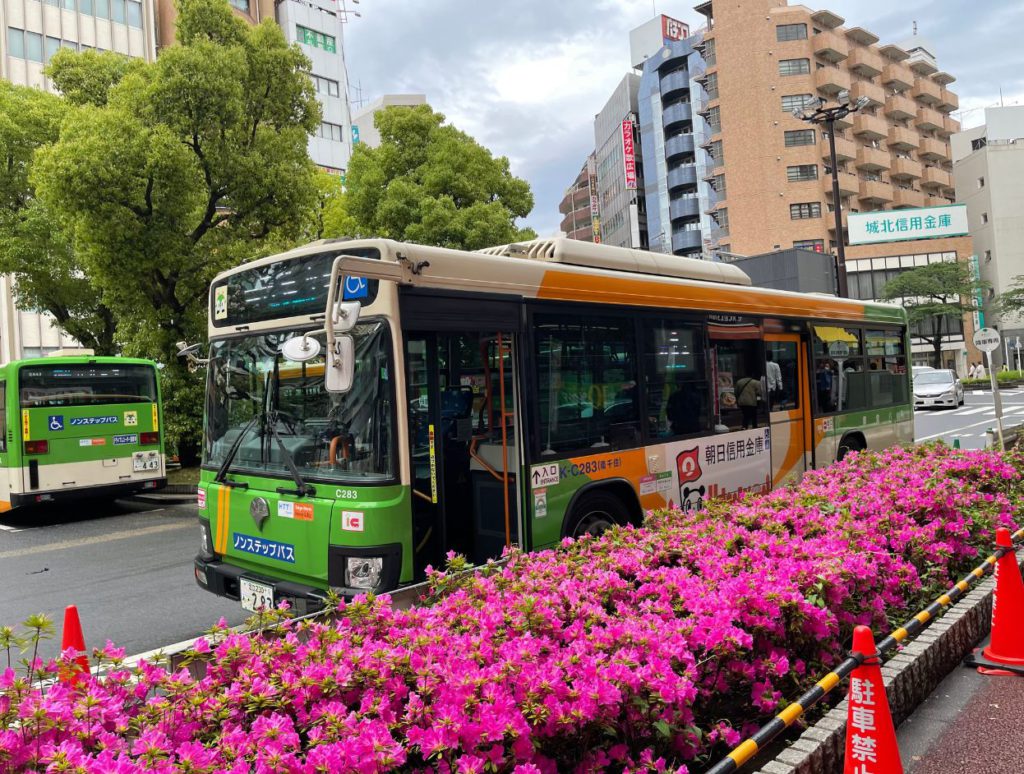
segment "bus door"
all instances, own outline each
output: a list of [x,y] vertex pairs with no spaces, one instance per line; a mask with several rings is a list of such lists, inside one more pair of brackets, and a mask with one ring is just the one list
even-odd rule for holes
[[439,332],[406,332],[405,337],[408,425],[413,491],[413,545],[415,570],[421,574],[426,565],[443,566],[445,553],[452,550],[477,564],[500,555],[505,545],[519,542],[517,481],[518,453],[513,347],[515,338],[509,331]]
[[808,362],[807,345],[798,334],[765,334],[766,361],[766,393],[769,401],[772,438],[772,458],[773,486],[778,486],[797,479],[812,466],[813,445],[811,435],[812,430],[808,376]]

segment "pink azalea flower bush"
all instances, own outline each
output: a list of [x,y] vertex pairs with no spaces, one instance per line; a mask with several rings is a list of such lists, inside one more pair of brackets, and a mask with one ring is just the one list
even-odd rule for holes
[[[195,655],[208,663],[201,676],[148,663],[129,671],[111,645],[98,654],[112,665],[105,675],[39,690],[10,668],[0,674],[0,770],[62,772],[372,772],[399,769],[532,772],[680,769],[721,753],[843,657],[853,625],[864,622],[880,632],[913,612],[990,550],[995,526],[1013,526],[1020,497],[1022,457],[930,447],[861,455],[807,476],[798,486],[736,503],[712,503],[704,513],[650,513],[643,528],[624,528],[537,554],[511,553],[507,563],[470,576],[436,572],[429,605],[396,611],[385,596],[341,605],[334,618],[284,622],[268,637],[220,632],[198,642]],[[67,666],[65,662],[41,666],[47,676]]]

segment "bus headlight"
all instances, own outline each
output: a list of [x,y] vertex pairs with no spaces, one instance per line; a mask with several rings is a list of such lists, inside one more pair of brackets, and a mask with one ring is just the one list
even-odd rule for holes
[[379,585],[383,571],[383,557],[347,557],[345,567],[345,585],[350,588],[370,590]]
[[201,555],[208,560],[214,557],[214,550],[209,522],[200,518],[201,542]]

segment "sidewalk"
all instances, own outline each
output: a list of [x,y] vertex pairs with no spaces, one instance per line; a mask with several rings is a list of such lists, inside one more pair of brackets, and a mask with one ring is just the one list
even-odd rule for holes
[[974,668],[960,667],[949,675],[896,731],[905,774],[1021,774],[1024,770],[1024,746],[1021,739],[1024,732],[1024,677],[980,675]]

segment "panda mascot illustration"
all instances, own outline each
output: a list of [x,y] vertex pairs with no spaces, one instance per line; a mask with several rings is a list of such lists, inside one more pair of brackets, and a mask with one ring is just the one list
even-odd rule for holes
[[704,498],[706,491],[705,486],[702,485],[695,488],[691,488],[687,486],[682,487],[681,492],[682,499],[681,502],[681,510],[685,513],[701,510],[704,503]]

